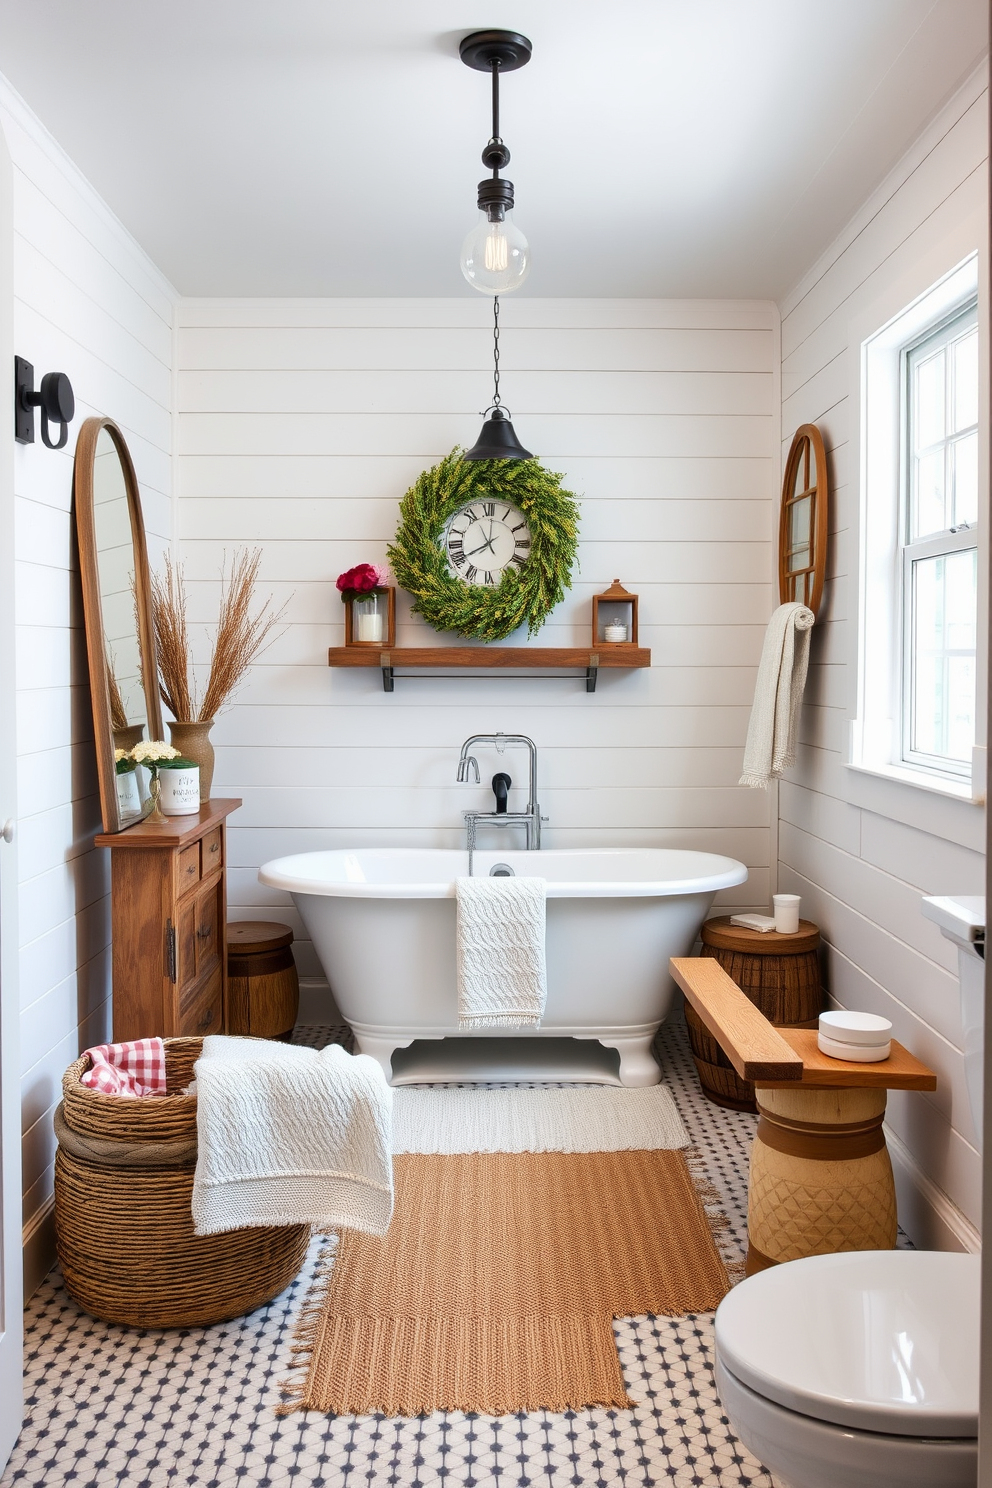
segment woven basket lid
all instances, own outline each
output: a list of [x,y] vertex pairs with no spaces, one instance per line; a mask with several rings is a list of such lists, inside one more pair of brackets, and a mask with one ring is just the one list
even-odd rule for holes
[[779,956],[804,953],[817,949],[820,941],[820,932],[815,923],[801,919],[798,931],[792,934],[781,934],[773,930],[765,932],[731,925],[729,915],[705,921],[700,935],[703,945],[737,952]]
[[263,921],[239,921],[227,923],[227,939],[229,951],[240,956],[270,951],[291,945],[294,935],[292,928],[282,923]]

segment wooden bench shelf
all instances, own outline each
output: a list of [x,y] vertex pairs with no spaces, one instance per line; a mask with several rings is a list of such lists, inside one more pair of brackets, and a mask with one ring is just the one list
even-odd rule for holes
[[374,645],[335,647],[328,649],[329,667],[381,668],[384,692],[393,692],[397,668],[410,668],[422,672],[427,668],[450,672],[463,669],[481,669],[484,676],[500,670],[540,670],[551,673],[578,669],[584,678],[587,692],[595,692],[599,668],[624,669],[647,668],[652,664],[650,649],[622,643],[604,644],[598,648],[576,647],[563,648],[476,646],[468,647],[381,647]]

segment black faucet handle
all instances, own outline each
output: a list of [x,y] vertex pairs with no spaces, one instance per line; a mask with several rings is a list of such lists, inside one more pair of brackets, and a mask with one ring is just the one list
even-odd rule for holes
[[507,800],[508,792],[512,785],[511,777],[504,773],[498,773],[492,777],[492,787],[496,800],[496,815],[507,814]]

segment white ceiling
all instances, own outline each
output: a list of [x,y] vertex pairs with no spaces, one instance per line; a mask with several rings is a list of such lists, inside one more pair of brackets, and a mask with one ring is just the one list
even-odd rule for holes
[[5,6],[0,68],[177,288],[186,295],[472,295],[456,265],[461,239],[475,220],[474,184],[484,175],[478,155],[489,134],[489,82],[459,62],[456,43],[468,31],[494,25],[522,31],[534,41],[533,61],[503,82],[502,132],[512,152],[518,223],[531,240],[534,267],[522,294],[554,296],[780,296],[797,281],[986,50],[987,0],[613,0],[505,0],[484,8],[458,0],[83,0]]

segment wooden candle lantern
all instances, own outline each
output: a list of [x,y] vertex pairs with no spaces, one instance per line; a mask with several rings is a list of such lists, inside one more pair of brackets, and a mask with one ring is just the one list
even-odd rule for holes
[[615,579],[609,589],[592,597],[592,646],[607,645],[638,646],[638,596],[629,592]]
[[379,650],[392,650],[395,646],[395,586],[377,588],[345,603],[345,647],[372,648]]

